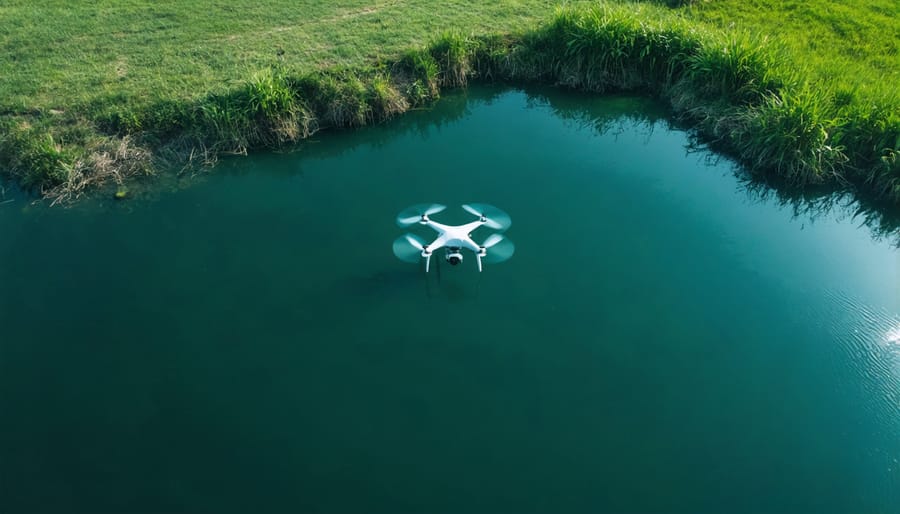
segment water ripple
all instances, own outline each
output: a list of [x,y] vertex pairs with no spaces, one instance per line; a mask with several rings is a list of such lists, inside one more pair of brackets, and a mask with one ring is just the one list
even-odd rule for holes
[[825,300],[811,315],[812,321],[825,329],[833,342],[832,369],[835,393],[851,402],[853,411],[843,413],[854,428],[855,435],[863,441],[861,449],[865,452],[865,459],[874,465],[865,481],[870,496],[879,505],[896,505],[900,500],[900,315],[869,304],[859,298],[837,290],[824,290],[823,295]]

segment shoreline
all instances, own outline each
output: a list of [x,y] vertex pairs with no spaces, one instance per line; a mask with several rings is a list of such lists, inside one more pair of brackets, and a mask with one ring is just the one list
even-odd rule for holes
[[305,74],[276,65],[258,72],[240,87],[193,102],[166,101],[138,110],[113,106],[103,116],[91,119],[74,112],[33,114],[0,127],[0,165],[5,178],[54,204],[72,202],[87,191],[112,188],[126,192],[129,183],[168,170],[212,166],[219,155],[278,148],[299,142],[322,129],[360,127],[391,118],[413,108],[430,105],[447,89],[464,87],[471,82],[499,82],[511,85],[544,84],[593,93],[620,92],[648,95],[664,101],[678,121],[690,127],[714,150],[734,158],[755,176],[774,179],[784,187],[802,192],[811,188],[847,191],[890,207],[900,206],[900,161],[896,141],[900,140],[900,118],[891,106],[840,106],[833,93],[819,90],[784,64],[780,48],[745,34],[697,30],[691,23],[675,17],[648,19],[646,10],[603,6],[561,9],[547,25],[516,35],[466,36],[460,33],[446,33],[427,47],[409,51],[397,59],[358,68],[328,69]]

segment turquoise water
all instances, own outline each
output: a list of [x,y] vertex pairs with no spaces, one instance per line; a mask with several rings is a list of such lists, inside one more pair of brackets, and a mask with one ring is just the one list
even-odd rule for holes
[[[320,134],[297,152],[227,160],[184,190],[125,202],[89,201],[68,209],[37,207],[16,196],[0,206],[0,512],[648,512],[900,512],[900,253],[841,207],[812,217],[748,191],[729,162],[691,144],[688,134],[670,127],[658,106],[644,99],[569,95],[553,90],[475,89],[387,124],[352,132]],[[467,221],[461,202],[490,202],[510,212],[516,253],[510,261],[476,272],[474,259],[429,274],[392,256],[395,214],[410,203],[439,202],[451,206],[435,220]]]

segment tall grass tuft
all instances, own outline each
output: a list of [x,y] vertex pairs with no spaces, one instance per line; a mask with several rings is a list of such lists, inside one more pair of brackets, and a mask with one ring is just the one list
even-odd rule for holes
[[269,122],[290,114],[297,110],[297,104],[292,90],[283,70],[279,68],[268,68],[254,74],[245,86],[249,110],[256,118]]
[[594,91],[619,90],[642,90],[658,92],[680,77],[686,66],[686,58],[701,46],[700,39],[685,25],[675,20],[665,24],[656,11],[639,7],[632,10],[602,5],[586,9],[568,8],[560,9],[546,33],[548,38],[560,41],[554,51],[558,56],[557,73],[559,82],[572,87]]
[[314,118],[305,104],[297,98],[295,90],[296,86],[282,67],[274,67],[255,73],[247,84],[245,90],[250,115],[254,117],[261,129],[259,133],[260,140],[253,143],[273,146],[297,141],[308,136],[314,129]]
[[419,49],[406,52],[400,60],[398,68],[408,75],[405,91],[407,99],[412,106],[423,105],[438,98],[440,86],[439,79],[440,66],[432,54],[426,49]]
[[75,162],[75,154],[58,143],[48,131],[28,126],[15,126],[10,123],[1,131],[4,135],[0,140],[0,165],[25,188],[40,191],[44,191],[67,181]]
[[856,164],[852,172],[856,181],[866,185],[878,196],[883,196],[900,203],[900,135],[900,109],[893,108],[900,103],[887,101],[882,103],[856,103],[844,110],[844,122],[838,127],[836,137],[847,149],[851,162]]
[[848,160],[842,146],[836,144],[832,135],[837,122],[829,114],[827,93],[807,87],[794,91],[782,90],[775,94],[771,94],[759,105],[738,114],[747,122],[746,131],[733,135],[732,140],[740,157],[755,170],[773,171],[789,183],[800,186],[819,183],[836,178],[843,181],[842,170]]
[[705,44],[699,45],[687,59],[688,83],[695,94],[708,101],[723,101],[733,104],[743,104],[758,103],[764,98],[775,94],[789,82],[787,73],[780,70],[779,63],[784,62],[784,55],[774,45],[770,45],[766,39],[739,33],[735,33],[717,38],[711,38]]
[[429,47],[430,53],[439,67],[438,84],[445,87],[462,87],[466,85],[474,70],[471,59],[474,53],[474,45],[477,40],[467,38],[458,32],[445,32]]
[[373,118],[377,120],[384,120],[406,111],[409,107],[409,103],[402,93],[398,90],[392,82],[390,76],[382,73],[376,73],[370,79],[367,86],[368,90],[368,102],[371,106]]
[[212,95],[200,102],[197,108],[198,114],[198,123],[194,128],[194,132],[199,140],[205,145],[217,151],[242,154],[258,140],[258,126],[254,122],[254,114],[247,97],[243,91],[230,94],[220,94]]
[[372,117],[372,110],[367,101],[368,95],[367,87],[356,73],[350,70],[339,70],[332,72],[324,72],[306,75],[297,80],[298,94],[308,102],[312,111],[316,114],[322,127],[333,127],[338,128],[363,126]]

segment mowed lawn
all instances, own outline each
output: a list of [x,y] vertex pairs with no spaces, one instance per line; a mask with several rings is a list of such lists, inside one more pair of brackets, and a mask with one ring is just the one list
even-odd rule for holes
[[447,29],[476,33],[504,32],[532,27],[553,14],[556,3],[538,0],[487,1],[439,0],[249,0],[203,1],[97,0],[92,2],[60,0],[4,0],[0,5],[0,106],[6,113],[39,109],[57,109],[127,98],[133,101],[195,97],[233,86],[260,69],[281,62],[293,70],[357,64],[395,56],[409,48],[422,45]]
[[[198,98],[212,92],[232,88],[246,80],[253,72],[279,62],[296,71],[369,63],[424,44],[445,30],[479,34],[524,30],[550,19],[557,5],[597,4],[589,1],[499,0],[225,0],[216,2],[128,0],[67,1],[59,0],[3,0],[0,11],[0,115],[79,109],[122,102],[140,104],[162,99]],[[900,0],[870,0],[854,2],[835,0],[699,0],[688,6],[672,10],[690,19],[727,30],[733,28],[758,34],[783,43],[796,66],[806,69],[815,84],[850,93],[853,99],[874,99],[896,105],[900,86]]]

